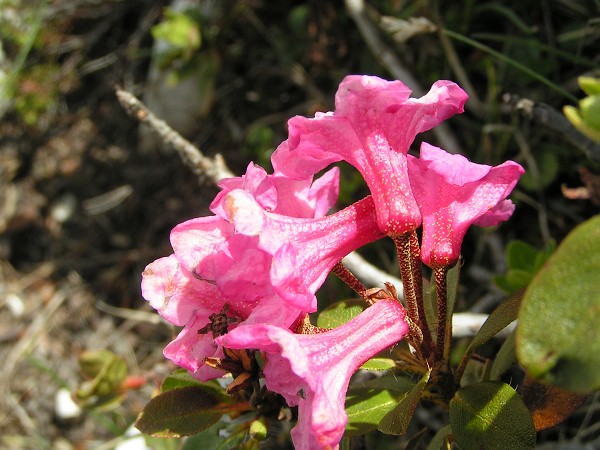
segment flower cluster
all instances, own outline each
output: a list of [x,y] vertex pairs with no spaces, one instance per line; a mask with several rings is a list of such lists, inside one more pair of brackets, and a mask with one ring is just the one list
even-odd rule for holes
[[[314,118],[294,117],[289,122],[289,138],[278,147],[272,157],[273,175],[250,163],[244,176],[220,181],[221,190],[209,208],[214,215],[189,220],[173,228],[171,238],[174,254],[151,263],[143,272],[142,291],[144,298],[169,322],[184,329],[164,350],[164,355],[202,381],[222,376],[223,372],[206,362],[221,359],[231,350],[253,349],[264,353],[265,363],[262,371],[267,389],[281,394],[290,406],[298,406],[298,423],[291,434],[297,449],[336,448],[342,436],[347,419],[343,403],[351,375],[367,360],[401,340],[409,332],[403,306],[392,297],[370,303],[363,313],[343,326],[330,330],[317,330],[307,325],[307,315],[318,310],[315,294],[327,276],[346,254],[385,236],[406,236],[422,225],[421,260],[432,267],[446,267],[457,262],[464,234],[470,225],[493,226],[510,217],[515,206],[506,199],[524,170],[511,160],[497,167],[476,164],[423,142],[419,158],[407,154],[415,136],[461,111],[468,96],[455,83],[439,80],[423,98],[410,98],[410,90],[399,81],[389,82],[373,76],[348,76],[343,80],[336,95],[336,111],[316,114]],[[338,198],[339,171],[335,167],[313,181],[315,175],[332,163],[344,160],[358,169],[373,194],[344,209],[327,215]]]

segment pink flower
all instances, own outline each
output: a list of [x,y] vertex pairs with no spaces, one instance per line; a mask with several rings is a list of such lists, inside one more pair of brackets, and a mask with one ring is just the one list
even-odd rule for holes
[[[288,328],[300,317],[316,309],[315,293],[335,263],[352,250],[381,236],[373,217],[373,203],[369,198],[333,215],[316,219],[291,217],[265,211],[265,203],[275,210],[298,207],[296,212],[310,217],[324,213],[333,203],[337,194],[337,170],[330,171],[316,182],[286,180],[280,175],[268,176],[258,167],[251,165],[245,178],[233,179],[225,189],[231,189],[215,203],[215,211],[222,215],[192,219],[176,226],[170,235],[174,254],[149,264],[143,274],[142,291],[144,297],[168,321],[185,329],[164,349],[165,356],[203,380],[213,378],[223,374],[204,365],[204,358],[221,356],[222,351],[214,342],[215,335],[211,332],[214,317],[228,321],[227,331],[242,323],[265,323]],[[248,191],[232,186],[239,184]]]
[[327,172],[314,182],[312,176],[308,176],[300,180],[291,179],[277,172],[269,176],[261,166],[250,163],[247,168],[246,174],[241,177],[230,178],[222,180],[218,184],[221,190],[211,204],[211,211],[223,218],[222,202],[226,195],[234,189],[241,189],[251,194],[262,208],[267,211],[289,216],[310,218],[323,216],[335,205],[339,192],[339,168],[333,168]]
[[[317,307],[315,292],[319,288],[334,265],[350,252],[382,237],[374,218],[374,206],[371,196],[353,204],[341,211],[318,219],[297,218],[271,213],[264,211],[251,195],[244,191],[234,190],[229,193],[223,201],[223,209],[239,236],[243,236],[247,239],[256,239],[255,247],[273,257],[268,274],[270,282],[279,296],[298,309],[308,312],[316,311]],[[260,279],[261,273],[256,273],[256,279]],[[239,279],[240,274],[231,279]]]
[[386,234],[398,235],[414,230],[420,225],[421,218],[410,188],[406,157],[409,148],[417,134],[430,129],[449,117],[462,111],[467,97],[466,93],[451,81],[437,81],[426,95],[420,98],[409,98],[410,91],[401,81],[386,81],[377,77],[352,75],[345,78],[337,91],[335,112],[317,113],[314,118],[294,117],[288,123],[290,138],[279,146],[272,158],[274,169],[293,178],[304,178],[317,172],[333,162],[343,160],[358,168],[369,187],[375,202],[379,227]]
[[257,349],[266,353],[266,361],[263,371],[267,388],[282,395],[290,406],[299,406],[297,426],[291,431],[295,449],[302,450],[336,448],[342,437],[347,420],[344,404],[350,378],[359,367],[378,353],[401,340],[408,333],[408,326],[404,319],[405,311],[396,300],[380,300],[345,325],[323,333],[312,335],[294,334],[287,330],[266,324],[239,327],[217,340],[224,346],[235,349]]
[[166,320],[175,325],[184,327],[177,337],[164,349],[164,355],[178,365],[185,368],[203,381],[222,376],[223,372],[204,365],[204,359],[208,357],[223,357],[222,349],[216,345],[211,327],[213,323],[211,316],[217,315],[230,324],[220,332],[226,332],[241,323],[255,323],[266,322],[284,327],[290,327],[304,312],[282,300],[276,293],[268,277],[273,256],[255,246],[259,239],[236,234],[232,225],[219,217],[204,217],[185,222],[177,226],[170,235],[175,254],[155,261],[147,266],[143,273],[142,286],[142,295]]
[[473,163],[460,155],[452,155],[439,148],[423,142],[419,159],[409,155],[408,163],[411,186],[423,219],[423,229],[421,258],[429,267],[441,267],[451,265],[459,258],[461,245],[466,231],[470,225],[491,226],[508,219],[514,210],[514,204],[506,199],[525,170],[512,160],[495,167]]

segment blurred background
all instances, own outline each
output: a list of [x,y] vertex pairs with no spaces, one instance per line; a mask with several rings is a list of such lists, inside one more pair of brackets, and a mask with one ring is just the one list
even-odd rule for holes
[[[496,230],[470,230],[465,243],[460,311],[489,312],[518,282],[506,278],[505,248],[511,240],[520,239],[534,252],[544,252],[582,221],[598,212],[600,194],[598,145],[565,124],[562,108],[585,97],[576,80],[583,75],[600,77],[600,4],[597,0],[417,1],[389,0],[305,1],[225,0],[221,1],[79,0],[0,0],[0,359],[0,447],[10,449],[110,449],[120,444],[134,419],[173,367],[162,358],[162,348],[177,331],[160,321],[140,297],[141,273],[147,263],[170,253],[169,230],[184,219],[209,214],[207,207],[218,190],[209,182],[201,183],[154,131],[126,114],[114,94],[117,86],[139,97],[151,110],[208,155],[222,154],[233,173],[242,174],[251,160],[270,170],[269,155],[286,136],[286,119],[334,109],[335,88],[346,74],[368,74],[405,81],[419,97],[438,79],[453,79],[471,95],[465,113],[418,137],[413,151],[422,139],[483,164],[495,165],[512,158],[528,170],[512,196],[517,208],[513,218]],[[596,416],[600,403],[594,398],[565,424],[540,435],[540,448],[599,448],[600,432]],[[369,193],[357,172],[343,165],[339,208]],[[381,241],[362,253],[368,260],[396,276],[393,247]],[[318,293],[325,304],[351,294],[333,280]],[[101,387],[97,373],[110,367],[118,373],[114,385]],[[425,409],[416,418],[415,433],[421,420],[435,427],[436,414]],[[179,449],[180,441],[152,442],[151,448]],[[66,393],[76,394],[77,404],[71,404]],[[388,448],[403,448],[399,437]]]

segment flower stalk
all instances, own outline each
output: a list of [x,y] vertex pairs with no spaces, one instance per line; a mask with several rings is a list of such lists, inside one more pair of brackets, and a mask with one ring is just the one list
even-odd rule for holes
[[397,236],[391,236],[394,242],[397,250],[401,276],[404,287],[404,294],[407,310],[407,316],[410,321],[411,329],[410,335],[411,343],[415,349],[423,358],[428,359],[433,349],[433,342],[426,318],[423,300],[422,277],[422,264],[420,258],[420,248],[415,231]]
[[447,280],[448,266],[434,268],[434,277],[436,290],[437,310],[438,319],[437,323],[436,338],[435,361],[443,362],[447,364],[447,357],[449,353],[451,334],[451,328],[447,326]]

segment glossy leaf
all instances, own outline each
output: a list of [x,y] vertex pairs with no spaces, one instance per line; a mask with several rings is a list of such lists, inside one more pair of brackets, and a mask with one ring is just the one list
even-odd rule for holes
[[402,435],[406,433],[419,402],[422,394],[429,379],[431,373],[429,370],[393,410],[386,414],[378,425],[378,430],[384,433],[394,435]]
[[203,431],[185,439],[185,441],[181,450],[213,449],[217,449],[223,443],[224,439],[219,433],[221,429],[225,428],[225,424],[218,422]]
[[506,274],[495,276],[493,281],[502,289],[509,293],[513,293],[529,284],[535,274],[543,265],[555,249],[555,245],[553,241],[546,249],[539,251],[527,243],[517,240],[512,240],[507,246],[505,250],[505,257],[507,266],[507,270]]
[[384,358],[376,357],[371,359],[361,366],[361,369],[371,371],[381,371],[391,369],[397,366],[394,360],[389,358]]
[[201,387],[187,387],[183,388],[170,390],[155,397],[148,403],[134,425],[144,433],[157,437],[178,437],[191,435],[207,429],[218,421],[227,410],[226,405],[222,404],[217,397],[211,394]]
[[203,383],[197,379],[192,377],[187,370],[183,369],[178,369],[166,377],[163,381],[161,385],[161,391],[165,392],[172,389],[195,386],[199,386]]
[[509,297],[498,306],[489,316],[471,342],[467,350],[467,353],[471,353],[477,347],[486,343],[498,333],[516,319],[524,292],[520,291]]
[[224,389],[217,380],[211,380],[206,382],[202,382],[191,376],[187,370],[183,369],[178,369],[169,375],[163,382],[161,386],[161,392],[165,392],[174,389],[178,389],[188,387],[196,387],[200,390],[204,391],[208,394],[215,396],[218,400],[224,403],[234,403],[234,398],[227,394]]
[[516,392],[509,385],[496,381],[487,381],[464,387],[457,392],[450,403],[450,423],[457,443],[465,450],[489,448],[504,448],[513,450],[530,449],[535,448],[536,438],[534,426],[528,410]]
[[600,216],[596,216],[580,225],[567,236],[545,266],[536,276],[526,291],[520,312],[516,346],[518,360],[531,377],[579,393],[587,393],[600,388],[600,341],[597,336],[600,325],[600,290],[597,276],[600,272]]
[[317,326],[323,328],[335,328],[344,324],[360,314],[367,306],[363,300],[359,299],[350,299],[335,303],[324,309],[319,315],[317,319]]
[[550,428],[563,422],[585,402],[588,396],[567,391],[551,385],[542,384],[526,377],[519,387],[519,391],[524,402],[530,411],[535,427],[537,431]]
[[490,373],[490,379],[497,380],[501,376],[516,362],[515,347],[515,339],[516,333],[514,330],[506,339],[497,353],[492,365]]
[[446,324],[446,333],[445,340],[446,346],[444,350],[444,359],[448,360],[451,345],[452,325],[452,319],[459,287],[460,271],[461,262],[460,260],[447,272],[447,301]]
[[365,434],[367,432],[376,429],[379,422],[389,411],[393,409],[404,396],[406,396],[406,392],[402,392],[397,390],[383,390],[372,388],[357,387],[349,390],[346,397],[346,412],[348,416],[348,422],[346,426],[346,436],[353,436]]
[[412,379],[400,373],[395,373],[391,371],[379,377],[375,377],[365,381],[355,387],[368,388],[373,388],[383,390],[387,390],[398,391],[404,393],[411,391],[416,384]]

